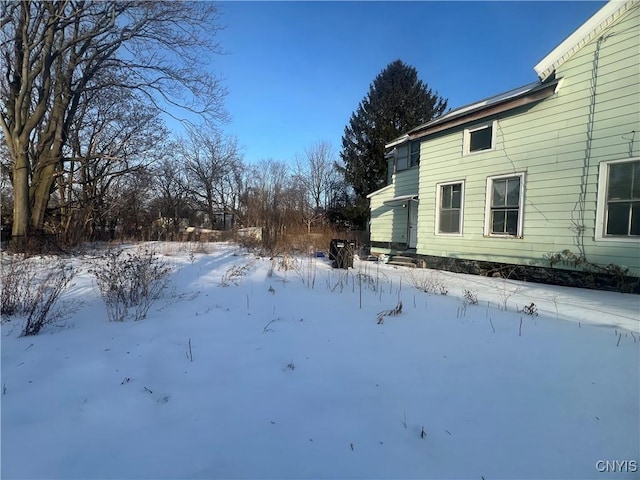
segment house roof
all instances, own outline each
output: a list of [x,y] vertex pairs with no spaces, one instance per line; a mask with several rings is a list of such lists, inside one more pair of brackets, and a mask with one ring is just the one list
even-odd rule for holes
[[597,36],[625,12],[638,5],[638,1],[629,1],[611,0],[540,61],[534,68],[540,79],[544,80],[554,73],[556,70],[583,46]]
[[390,148],[410,140],[418,138],[495,114],[521,106],[536,102],[551,95],[556,92],[561,80],[550,79],[545,82],[537,81],[461,107],[451,111],[431,121],[416,127],[400,137],[385,145],[386,148]]
[[611,0],[539,62],[534,68],[538,75],[539,80],[491,97],[463,106],[451,111],[444,115],[417,127],[388,143],[385,147],[390,148],[401,144],[407,141],[418,138],[514,108],[539,101],[555,93],[560,86],[561,80],[555,78],[555,70],[566,61],[582,47],[623,14],[635,6],[640,5],[637,0],[624,1],[618,0]]

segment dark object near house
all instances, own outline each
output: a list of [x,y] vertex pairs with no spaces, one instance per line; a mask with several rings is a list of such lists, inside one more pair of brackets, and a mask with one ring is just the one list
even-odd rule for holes
[[346,269],[353,266],[354,260],[355,242],[338,239],[332,239],[330,243],[329,254],[329,259],[332,260],[332,267]]

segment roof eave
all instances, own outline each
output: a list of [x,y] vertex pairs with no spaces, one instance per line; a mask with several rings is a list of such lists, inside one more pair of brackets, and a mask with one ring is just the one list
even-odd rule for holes
[[483,107],[452,116],[444,121],[436,120],[410,131],[407,140],[412,140],[453,128],[459,126],[520,107],[535,103],[556,94],[562,79],[552,79],[520,95],[507,98],[502,101],[491,104]]
[[387,185],[366,195],[366,198],[370,198],[379,194],[386,190],[391,189],[389,188],[393,187],[393,184],[388,184],[390,185]]
[[385,145],[385,149],[387,149],[401,144],[405,142],[409,139],[409,134],[407,133],[395,139],[389,143]]
[[534,68],[540,79],[544,81],[552,74],[568,59],[583,46],[597,36],[619,17],[632,7],[635,1],[628,1],[611,0],[605,5],[588,20],[561,43],[539,62]]

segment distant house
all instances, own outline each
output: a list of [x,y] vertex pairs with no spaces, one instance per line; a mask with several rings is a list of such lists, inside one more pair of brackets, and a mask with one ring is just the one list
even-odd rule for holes
[[585,270],[640,278],[640,3],[610,1],[534,67],[539,77],[535,82],[452,111],[411,131],[387,144],[390,177],[388,186],[369,194],[371,253],[412,255],[432,267],[483,274],[516,273],[515,277],[575,285],[563,272]]

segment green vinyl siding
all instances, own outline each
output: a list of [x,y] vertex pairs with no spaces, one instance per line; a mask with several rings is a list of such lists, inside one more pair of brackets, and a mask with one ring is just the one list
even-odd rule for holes
[[[563,80],[556,94],[538,103],[425,137],[422,142],[419,185],[418,254],[486,260],[520,264],[547,266],[546,255],[567,249],[577,254],[584,253],[589,262],[601,264],[615,264],[629,268],[631,275],[640,276],[640,241],[633,239],[597,238],[603,227],[597,224],[598,194],[598,176],[601,163],[640,157],[640,74],[640,38],[637,27],[640,23],[640,9],[637,4],[602,33],[604,41],[593,39],[558,68],[555,76]],[[523,238],[499,238],[485,235],[487,181],[488,177],[524,173]],[[465,181],[463,236],[443,238],[436,234],[435,216],[436,204],[436,184],[454,181]],[[463,131],[497,119],[494,150],[463,156]],[[592,96],[592,84],[595,79],[596,94]]]
[[[370,242],[408,243],[408,203],[404,202],[396,205],[387,205],[383,203],[396,197],[418,194],[418,167],[413,167],[393,174],[391,184],[370,195],[370,210],[371,214],[370,225]],[[379,253],[390,253],[388,249],[377,248],[372,250]]]

